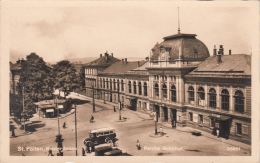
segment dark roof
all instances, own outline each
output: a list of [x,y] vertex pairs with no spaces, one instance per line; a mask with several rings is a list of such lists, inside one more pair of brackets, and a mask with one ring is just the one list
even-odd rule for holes
[[10,71],[17,71],[21,70],[21,64],[19,63],[14,63],[14,64],[10,62]]
[[171,61],[179,58],[179,47],[183,48],[182,49],[182,56],[184,60],[203,60],[210,56],[208,49],[205,44],[201,41],[197,39],[196,40],[195,34],[183,34],[179,33],[181,34],[177,34],[170,36],[164,37],[164,41],[158,45],[157,44],[152,48],[153,54],[151,58],[151,60],[158,60],[159,58],[160,52],[160,48],[163,48],[170,49],[170,53],[169,53]]
[[84,67],[93,66],[108,66],[116,62],[121,61],[117,58],[113,57],[112,56],[107,54],[107,57],[106,55],[99,58],[91,62]]
[[212,56],[206,59],[206,60],[199,64],[198,68],[197,68],[188,74],[189,75],[210,75],[208,74],[217,75],[251,75],[251,55],[241,54],[234,54],[230,55],[221,55],[221,61],[222,62],[218,63],[218,56]]
[[139,62],[139,66],[141,66],[147,61],[133,61],[131,62],[127,62],[127,64],[122,64],[121,62],[117,62],[113,64],[101,72],[103,74],[117,74],[128,73],[126,72],[134,69],[138,67],[138,62]]
[[194,37],[198,35],[194,34],[189,34],[179,33],[177,34],[176,34],[164,37],[163,39],[165,40],[172,39],[180,37],[187,37],[196,38]]

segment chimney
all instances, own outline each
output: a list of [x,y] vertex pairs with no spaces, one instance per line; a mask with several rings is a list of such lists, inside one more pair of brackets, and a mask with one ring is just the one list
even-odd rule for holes
[[105,57],[108,62],[108,53],[105,53]]
[[137,67],[140,67],[140,63],[141,62],[137,61]]
[[217,55],[218,59],[217,57],[218,64],[222,62],[221,59],[221,54],[219,54]]
[[219,51],[220,50],[221,51],[221,55],[224,55],[224,50],[223,45],[220,45]]
[[111,53],[112,58],[113,57],[113,53]]
[[122,59],[121,62],[121,64],[124,64],[124,59]]
[[100,54],[100,59],[102,56],[102,54]]
[[127,64],[127,58],[125,58],[125,64]]
[[216,44],[215,46],[214,44],[213,55],[214,56],[218,55],[217,54]]
[[229,50],[229,55],[231,55],[231,50]]

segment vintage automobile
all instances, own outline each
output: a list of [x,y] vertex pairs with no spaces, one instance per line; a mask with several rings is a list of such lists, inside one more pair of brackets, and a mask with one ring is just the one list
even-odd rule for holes
[[89,132],[89,138],[87,138],[84,140],[84,144],[86,147],[88,143],[89,146],[93,145],[96,145],[106,143],[113,143],[115,140],[116,135],[115,130],[114,128],[110,127],[105,127],[107,128],[103,128],[91,130]]

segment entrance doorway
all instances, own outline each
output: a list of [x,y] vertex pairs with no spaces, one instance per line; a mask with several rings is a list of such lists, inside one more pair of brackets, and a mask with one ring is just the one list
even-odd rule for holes
[[171,109],[172,117],[172,123],[171,121],[172,127],[176,127],[177,117],[177,110],[175,109]]
[[164,121],[167,122],[168,122],[168,108],[167,107],[163,107],[164,117]]
[[130,99],[130,109],[136,111],[137,101],[137,99]]
[[112,102],[112,93],[110,93],[110,98],[109,102]]
[[219,130],[219,137],[222,137],[228,139],[230,134],[230,122],[231,124],[230,120],[225,120],[213,118],[211,118],[211,127],[213,127]]

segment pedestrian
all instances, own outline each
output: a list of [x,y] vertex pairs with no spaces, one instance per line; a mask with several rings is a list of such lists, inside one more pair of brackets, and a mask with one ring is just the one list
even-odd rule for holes
[[12,137],[15,137],[15,132],[13,127],[12,130]]
[[50,147],[49,146],[48,155],[49,156],[53,156],[52,152],[52,148]]
[[91,115],[91,117],[90,122],[93,123],[94,119],[93,115]]
[[219,129],[216,129],[217,137],[219,137]]
[[88,143],[86,144],[87,148],[86,146],[87,153],[91,153],[90,150],[90,143]]
[[85,156],[85,151],[83,147],[82,150],[82,156]]
[[63,127],[65,130],[66,126],[66,122],[63,123]]
[[139,151],[141,148],[139,141],[138,139],[137,142],[136,146]]
[[163,129],[161,125],[160,130],[160,134],[163,135]]
[[114,107],[114,112],[116,112],[115,105]]
[[94,152],[95,150],[95,146],[93,142],[91,144],[91,152]]

